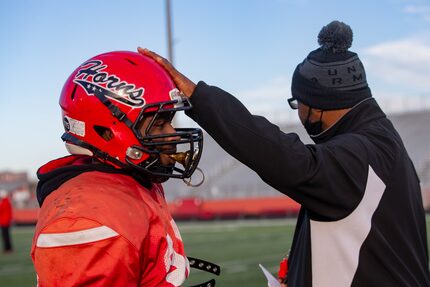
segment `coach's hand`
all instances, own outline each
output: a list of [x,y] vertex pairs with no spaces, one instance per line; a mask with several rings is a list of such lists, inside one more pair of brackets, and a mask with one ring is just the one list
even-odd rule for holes
[[166,59],[162,57],[156,53],[145,48],[138,47],[137,49],[140,54],[148,56],[154,60],[158,63],[168,72],[178,88],[185,96],[190,97],[193,93],[196,86],[193,82],[181,73],[175,69],[175,67]]

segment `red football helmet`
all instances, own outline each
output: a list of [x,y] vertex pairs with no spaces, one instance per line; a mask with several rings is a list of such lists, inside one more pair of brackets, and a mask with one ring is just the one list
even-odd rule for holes
[[[189,178],[196,168],[201,156],[203,142],[202,131],[196,128],[186,128],[176,129],[175,133],[156,135],[142,134],[139,129],[144,119],[148,116],[154,116],[146,131],[150,130],[151,126],[159,116],[172,118],[176,111],[184,111],[190,109],[191,105],[187,98],[181,96],[175,85],[165,70],[150,58],[133,52],[109,52],[92,58],[84,63],[75,70],[67,80],[63,88],[60,99],[65,132],[62,137],[70,154],[87,154],[120,168],[136,170],[148,177],[153,181],[166,181],[169,177],[182,178]],[[163,166],[160,161],[161,145],[176,145],[178,153],[170,155],[184,166]],[[171,141],[172,137],[177,140]]]

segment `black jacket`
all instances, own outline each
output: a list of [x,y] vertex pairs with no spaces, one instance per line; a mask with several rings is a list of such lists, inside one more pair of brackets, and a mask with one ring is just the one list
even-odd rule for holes
[[221,89],[199,82],[190,100],[194,108],[186,113],[208,132],[227,152],[252,169],[268,184],[292,198],[302,205],[289,258],[288,286],[326,286],[330,287],[345,286],[430,286],[425,217],[417,174],[399,135],[373,98],[367,99],[358,104],[331,128],[314,138],[316,144],[308,145],[302,143],[296,134],[283,132],[276,126],[263,117],[253,115],[234,97]]

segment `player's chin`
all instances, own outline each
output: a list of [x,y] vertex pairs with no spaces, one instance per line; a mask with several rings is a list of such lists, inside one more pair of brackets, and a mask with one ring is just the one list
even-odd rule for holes
[[170,179],[172,177],[169,175],[172,175],[174,171],[174,166],[176,165],[172,164],[174,165],[163,165],[159,167],[157,171],[158,173],[152,180],[153,182],[158,183],[162,183]]
[[153,178],[150,180],[154,183],[163,183],[170,179],[170,177],[166,176],[157,176]]

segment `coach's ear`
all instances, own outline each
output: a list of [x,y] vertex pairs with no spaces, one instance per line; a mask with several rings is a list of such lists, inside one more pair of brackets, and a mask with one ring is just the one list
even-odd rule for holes
[[193,93],[196,86],[194,82],[193,82],[184,75],[177,70],[175,68],[169,61],[156,53],[145,48],[138,47],[137,50],[140,54],[150,57],[163,67],[167,71],[178,88],[186,97],[190,97]]

